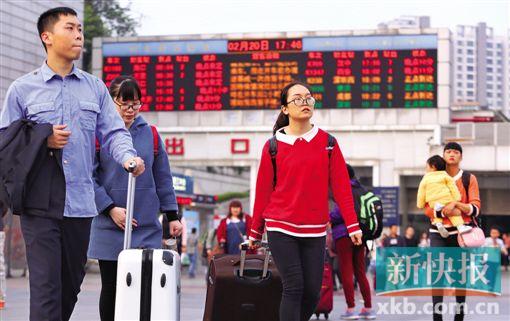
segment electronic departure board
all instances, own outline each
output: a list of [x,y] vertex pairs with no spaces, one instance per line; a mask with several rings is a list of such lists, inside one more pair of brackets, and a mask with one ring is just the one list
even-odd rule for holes
[[118,75],[133,75],[141,84],[145,111],[197,111],[275,109],[280,108],[280,89],[293,80],[301,80],[309,85],[316,100],[316,108],[437,108],[437,40],[435,36],[409,36],[324,37],[280,39],[206,40],[124,43],[103,43],[103,78],[107,85]]

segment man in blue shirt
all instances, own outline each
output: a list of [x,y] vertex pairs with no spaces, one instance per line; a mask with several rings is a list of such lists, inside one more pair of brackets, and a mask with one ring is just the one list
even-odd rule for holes
[[30,215],[21,215],[22,230],[26,242],[28,263],[30,275],[30,320],[62,321],[70,318],[85,274],[84,270],[92,218],[97,214],[94,198],[94,189],[92,175],[96,137],[120,166],[127,169],[130,162],[136,162],[135,177],[145,170],[143,160],[136,156],[131,137],[117,111],[105,85],[101,80],[75,67],[73,61],[79,59],[83,46],[82,27],[75,11],[64,6],[45,11],[39,18],[37,26],[40,38],[47,53],[47,59],[40,68],[17,79],[10,86],[0,116],[0,132],[15,121],[23,118],[53,125],[53,134],[47,138],[48,147],[62,150],[62,163],[66,189],[64,211],[61,219]]

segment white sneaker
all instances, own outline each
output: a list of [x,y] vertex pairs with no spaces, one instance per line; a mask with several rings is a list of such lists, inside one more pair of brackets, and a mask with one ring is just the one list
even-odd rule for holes
[[435,224],[441,237],[446,238],[450,237],[449,236],[449,233],[447,229],[445,228],[443,224],[438,222],[438,223]]
[[458,226],[457,227],[457,228],[460,234],[463,234],[471,230],[472,228],[471,226],[465,225],[460,225]]

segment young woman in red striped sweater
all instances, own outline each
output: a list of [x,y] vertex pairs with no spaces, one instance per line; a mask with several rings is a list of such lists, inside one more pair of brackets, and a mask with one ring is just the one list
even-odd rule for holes
[[323,270],[325,250],[326,228],[329,218],[328,197],[330,188],[344,218],[350,236],[354,244],[361,244],[361,234],[354,208],[349,178],[344,159],[336,140],[331,152],[328,147],[329,134],[313,125],[310,121],[313,115],[315,101],[307,85],[295,81],[281,90],[281,112],[274,127],[274,132],[277,144],[276,163],[276,181],[274,181],[274,171],[268,142],[264,145],[257,181],[253,220],[250,232],[250,244],[252,248],[257,246],[255,242],[261,239],[265,227],[267,231],[269,246],[283,283],[283,293],[280,308],[280,321],[302,321],[309,320],[319,300]]

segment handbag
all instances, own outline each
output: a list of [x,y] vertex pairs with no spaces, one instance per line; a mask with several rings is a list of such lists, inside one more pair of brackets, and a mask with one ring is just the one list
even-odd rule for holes
[[480,247],[484,245],[485,241],[485,236],[483,231],[478,225],[477,220],[472,220],[474,221],[475,225],[472,229],[465,233],[461,234],[459,233],[457,237],[458,242],[460,247],[467,247],[471,248],[476,247]]

